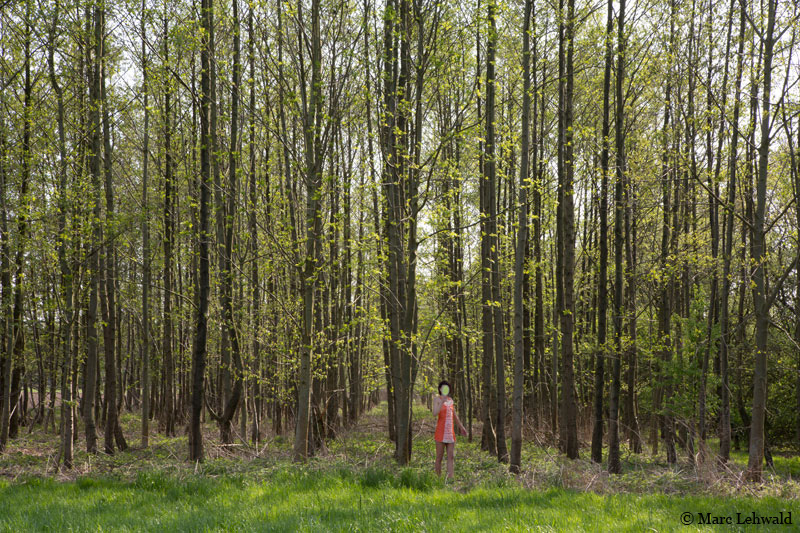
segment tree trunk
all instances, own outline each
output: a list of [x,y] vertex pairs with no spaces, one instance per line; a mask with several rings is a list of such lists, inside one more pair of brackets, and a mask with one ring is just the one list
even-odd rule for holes
[[174,382],[175,368],[173,354],[173,313],[172,309],[174,232],[173,215],[174,165],[172,156],[171,95],[171,86],[169,70],[169,58],[168,37],[169,33],[167,13],[165,11],[163,20],[164,34],[163,60],[165,65],[164,96],[164,199],[163,212],[164,230],[163,251],[164,255],[163,276],[164,289],[163,294],[163,335],[162,344],[163,362],[163,370],[165,378],[165,387],[161,423],[167,436],[175,436],[175,397]]
[[[251,5],[249,9],[248,16],[249,106],[248,114],[249,152],[248,218],[251,300],[252,353],[251,358],[251,392],[253,411],[251,442],[257,444],[261,442],[262,435],[261,420],[262,401],[260,384],[261,360],[260,330],[261,326],[261,295],[258,259],[259,245],[257,229],[257,196],[256,191],[257,187],[256,162],[255,151],[256,147],[255,130],[256,107],[255,102],[255,59],[254,36],[254,12],[255,6]],[[266,148],[269,155],[269,143]],[[267,201],[270,193],[267,189]],[[269,228],[270,222],[268,217],[267,222]],[[267,212],[271,211],[268,204]],[[268,155],[265,160],[270,161]],[[269,174],[269,166],[266,173]]]
[[767,196],[768,156],[769,156],[771,123],[770,103],[775,22],[777,5],[777,0],[767,0],[767,25],[764,35],[763,92],[761,116],[761,135],[759,149],[758,171],[755,190],[756,194],[753,221],[753,240],[751,248],[751,257],[754,266],[753,279],[755,286],[753,293],[755,316],[755,340],[756,346],[753,382],[753,396],[748,468],[748,478],[754,482],[760,482],[764,455],[767,388],[767,337],[769,325],[769,302],[767,297],[765,276],[766,236],[765,219]]
[[102,245],[100,173],[101,173],[101,130],[100,110],[102,39],[101,7],[96,5],[92,17],[94,39],[92,43],[94,54],[89,67],[91,73],[89,125],[91,144],[90,171],[92,186],[92,235],[89,262],[89,306],[86,314],[87,326],[87,351],[83,405],[83,411],[87,452],[96,453],[95,397],[97,390],[98,368],[98,341],[96,328],[99,284],[99,275],[101,264],[99,249]]
[[523,64],[522,134],[520,144],[519,213],[519,223],[515,253],[514,284],[514,361],[512,443],[510,462],[510,472],[519,474],[521,463],[521,453],[523,433],[522,428],[523,421],[524,349],[524,314],[523,293],[525,262],[528,237],[528,195],[529,181],[530,101],[531,82],[530,75],[530,31],[533,0],[526,0],[524,11],[523,36],[522,42]]
[[[670,180],[673,174],[670,164],[670,123],[672,111],[671,96],[672,85],[670,76],[668,77],[665,94],[665,104],[664,119],[662,131],[662,167],[661,171],[662,189],[662,228],[660,268],[664,278],[660,281],[659,309],[658,314],[659,328],[658,332],[661,348],[659,356],[663,363],[660,368],[662,379],[666,376],[665,368],[671,359],[670,325],[671,319],[671,297],[672,275],[667,272],[667,266],[670,248],[671,234],[671,224],[670,219],[671,185]],[[674,444],[674,423],[670,413],[659,413],[658,417],[661,428],[661,432],[664,439],[668,463],[674,464],[677,459]],[[669,403],[671,393],[671,386],[667,384],[658,386],[659,407],[667,412],[670,408]],[[674,29],[676,13],[676,5],[674,0],[671,4],[670,31],[670,50],[674,50]],[[673,72],[671,62],[668,71],[668,76]]]
[[627,289],[626,293],[628,321],[628,340],[627,345],[623,351],[627,360],[626,379],[627,388],[626,403],[623,413],[624,426],[627,427],[630,448],[633,453],[641,453],[642,449],[636,406],[637,351],[637,312],[636,308],[637,252],[638,243],[637,230],[637,186],[632,182],[628,184],[629,190],[629,198],[627,202],[625,220],[625,237],[626,259],[628,266],[625,272]]
[[151,274],[150,257],[151,253],[150,244],[148,185],[149,175],[149,88],[148,81],[149,77],[146,48],[146,0],[142,0],[141,23],[142,73],[143,79],[142,83],[144,114],[144,135],[142,155],[143,162],[142,185],[142,217],[141,221],[142,243],[142,335],[141,345],[142,357],[141,377],[142,405],[141,428],[141,446],[146,449],[149,444],[149,426],[150,398],[148,393],[150,385],[150,296]]
[[597,334],[598,351],[595,355],[595,368],[592,441],[591,446],[591,460],[597,463],[602,463],[603,433],[603,413],[604,361],[606,356],[608,296],[607,292],[608,242],[608,190],[610,115],[610,93],[613,46],[613,2],[609,0],[607,4],[607,14],[605,44],[605,60],[603,86],[603,118],[601,138],[602,147],[600,160],[601,170],[601,184],[599,208],[600,231],[599,242],[599,264]]
[[[243,388],[243,369],[238,335],[233,310],[233,231],[237,194],[239,93],[241,73],[240,50],[240,34],[238,10],[238,0],[233,0],[233,67],[231,87],[231,110],[229,164],[229,176],[226,194],[227,206],[223,209],[218,209],[218,215],[224,211],[224,226],[222,267],[221,278],[221,300],[225,333],[223,337],[223,347],[227,338],[234,371],[223,368],[223,409],[217,420],[220,430],[220,437],[223,443],[233,443],[232,430],[232,421],[241,401]],[[226,395],[229,380],[233,382],[231,391]],[[225,347],[223,349],[223,365],[225,365]]]
[[505,434],[505,418],[504,335],[503,316],[501,305],[499,263],[499,248],[497,200],[496,201],[497,181],[496,175],[497,159],[495,133],[495,94],[496,90],[495,57],[497,42],[496,17],[496,0],[488,0],[488,13],[489,29],[487,37],[486,139],[486,151],[484,173],[484,182],[486,189],[486,204],[488,217],[489,263],[491,267],[489,309],[492,314],[494,361],[496,365],[495,375],[496,379],[495,391],[496,397],[496,424],[495,428],[498,459],[502,462],[508,462],[508,456]]
[[[4,450],[9,439],[10,421],[12,409],[12,379],[14,355],[14,335],[15,319],[12,313],[11,297],[12,291],[10,261],[10,234],[7,221],[9,210],[8,202],[9,188],[6,172],[5,163],[7,156],[5,122],[3,120],[0,141],[0,177],[2,189],[0,196],[2,203],[2,271],[3,345],[2,368],[0,372],[2,379],[2,396],[0,400],[0,453]],[[26,101],[23,131],[24,140],[23,153],[23,170],[29,173],[29,130],[28,109]],[[30,28],[26,23],[25,58],[25,78],[26,90],[30,82]],[[2,91],[1,101],[5,105],[5,91]],[[23,173],[23,184],[27,182],[27,175]],[[29,5],[25,14],[29,14]]]
[[621,383],[621,360],[623,356],[622,338],[623,334],[623,314],[624,310],[623,295],[624,284],[623,280],[624,268],[631,268],[631,264],[623,265],[623,233],[624,229],[623,216],[625,208],[623,196],[626,187],[624,133],[624,112],[625,96],[623,92],[625,57],[625,38],[624,34],[625,14],[625,0],[620,0],[618,15],[618,36],[617,67],[615,89],[616,93],[615,128],[616,168],[614,242],[615,255],[614,334],[615,353],[612,370],[612,382],[609,398],[609,447],[608,472],[614,474],[621,474],[621,467],[619,441],[619,402]]
[[[483,418],[484,426],[482,443],[490,453],[497,454],[497,429],[492,414],[492,409],[497,397],[494,393],[495,384],[491,382],[492,366],[495,360],[494,343],[491,250],[493,243],[491,217],[490,212],[495,201],[490,200],[490,191],[494,184],[490,177],[491,169],[495,165],[493,151],[489,148],[494,146],[494,119],[486,116],[483,161],[483,170],[480,189],[481,239],[482,332],[483,356]],[[489,61],[487,49],[486,114],[489,110],[490,90],[494,94],[493,79],[488,70],[488,65],[494,65],[494,60]],[[494,14],[493,0],[489,0],[489,23],[494,24]],[[490,35],[494,30],[490,27],[487,43],[496,38]],[[494,110],[494,101],[490,108]]]
[[[800,228],[800,161],[796,154],[794,168],[794,200],[796,207],[797,223],[797,227]],[[796,443],[800,445],[800,353],[798,353],[798,364],[796,382],[796,398],[797,418],[795,434]],[[795,310],[800,311],[800,273],[796,277],[796,285]],[[797,311],[795,319],[795,342],[800,344],[800,312]],[[800,243],[798,243],[797,255],[796,259],[797,263],[797,268],[800,269]],[[797,147],[795,153],[800,149],[800,121],[798,127]]]
[[[105,254],[104,286],[101,292],[104,301],[102,306],[105,366],[105,400],[106,408],[104,445],[105,453],[113,454],[115,441],[121,452],[128,448],[119,424],[117,408],[117,394],[116,341],[117,331],[116,280],[117,274],[115,238],[111,237],[104,246]],[[103,140],[106,217],[107,235],[115,235],[116,229],[112,167],[112,156],[110,122],[105,82],[105,37],[103,37],[102,54],[100,59],[101,71],[101,97],[103,108]],[[102,34],[105,35],[105,7],[101,13]]]
[[202,438],[201,415],[203,408],[204,378],[206,363],[207,339],[207,319],[209,292],[209,199],[212,182],[211,153],[213,149],[211,127],[215,107],[211,105],[211,87],[215,82],[211,69],[213,45],[213,0],[202,0],[201,13],[202,42],[201,51],[201,82],[200,115],[201,132],[200,147],[200,200],[196,238],[198,242],[198,263],[197,306],[192,354],[192,385],[189,445],[189,459],[196,462],[204,459]]
[[[578,459],[577,416],[574,370],[574,322],[575,310],[574,297],[575,231],[573,178],[574,174],[573,147],[573,101],[574,71],[573,66],[575,15],[574,0],[567,0],[567,10],[566,21],[563,25],[563,40],[566,47],[566,58],[564,76],[559,82],[563,87],[563,114],[560,150],[562,154],[562,170],[559,174],[561,189],[561,202],[563,206],[560,213],[562,221],[561,242],[562,266],[563,270],[562,281],[562,310],[560,316],[561,338],[561,404],[560,411],[561,447],[569,459]],[[563,14],[563,0],[561,9]]]
[[[533,190],[534,227],[533,250],[535,267],[534,294],[534,348],[537,370],[535,386],[539,389],[539,407],[544,417],[545,407],[548,403],[547,391],[549,387],[546,380],[545,357],[545,330],[544,289],[542,249],[542,197],[544,189],[544,167],[545,163],[544,152],[545,104],[546,99],[542,96],[539,100],[540,108],[539,114],[540,128],[538,137],[539,153],[537,157],[538,166],[535,170],[536,174],[535,186]],[[546,79],[546,62],[542,68],[542,84]],[[555,423],[551,429],[555,432]],[[555,414],[551,419],[555,421]]]
[[736,190],[737,149],[739,137],[738,127],[741,103],[741,91],[746,23],[745,9],[740,7],[735,98],[734,103],[730,149],[728,168],[727,200],[723,220],[724,231],[723,244],[723,267],[720,312],[720,368],[721,388],[720,435],[720,445],[719,458],[722,463],[726,463],[730,457],[731,435],[730,392],[729,381],[729,357],[731,342],[730,334],[729,299],[731,288],[731,268]]
[[[58,226],[59,236],[57,247],[60,274],[61,294],[64,315],[59,324],[59,337],[62,360],[61,402],[62,418],[61,458],[65,468],[71,469],[73,465],[73,437],[74,425],[71,390],[72,386],[72,370],[74,362],[71,346],[71,338],[73,318],[73,278],[67,258],[66,225],[67,213],[70,208],[67,189],[67,168],[66,139],[64,124],[65,114],[63,92],[56,75],[54,57],[60,10],[60,5],[57,0],[54,5],[53,20],[49,38],[48,65],[51,85],[56,95],[59,156],[59,178],[58,195],[59,211]],[[55,396],[55,387],[51,393]],[[0,143],[5,141],[1,138]]]
[[[298,377],[298,406],[293,454],[296,461],[304,461],[308,456],[309,429],[311,398],[311,371],[312,337],[314,325],[315,295],[317,272],[317,264],[321,247],[321,218],[320,193],[322,177],[322,162],[320,125],[316,120],[321,120],[322,102],[321,73],[320,7],[320,0],[313,0],[311,8],[311,78],[309,86],[304,84],[309,80],[301,80],[301,89],[303,104],[303,135],[305,154],[306,207],[305,212],[306,236],[306,247],[302,273],[303,295],[303,325],[301,339],[300,365]],[[302,18],[302,11],[298,14]]]

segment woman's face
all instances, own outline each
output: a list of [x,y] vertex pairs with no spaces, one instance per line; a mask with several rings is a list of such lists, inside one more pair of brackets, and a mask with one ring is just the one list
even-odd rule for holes
[[448,385],[447,384],[443,384],[440,389],[441,395],[445,396],[449,395],[450,390]]

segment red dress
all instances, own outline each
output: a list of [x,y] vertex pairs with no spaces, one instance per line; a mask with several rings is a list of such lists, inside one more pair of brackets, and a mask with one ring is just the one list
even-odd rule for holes
[[452,399],[448,398],[444,402],[439,411],[435,435],[435,442],[451,443],[455,443],[454,420],[454,404]]

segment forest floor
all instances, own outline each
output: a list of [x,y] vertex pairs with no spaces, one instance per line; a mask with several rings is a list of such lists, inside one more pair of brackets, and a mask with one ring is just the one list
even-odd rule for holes
[[[793,531],[800,525],[800,458],[775,452],[775,469],[765,473],[765,482],[756,486],[742,481],[747,455],[735,452],[729,467],[695,466],[685,459],[673,468],[649,454],[623,454],[624,474],[613,477],[588,460],[588,449],[577,462],[567,460],[551,447],[527,443],[523,448],[523,474],[514,476],[476,443],[460,437],[456,447],[455,481],[446,484],[433,473],[433,419],[422,405],[415,408],[414,451],[410,465],[397,467],[386,431],[386,407],[384,403],[363,416],[356,427],[345,430],[323,451],[303,465],[291,462],[291,437],[272,435],[257,448],[246,444],[222,446],[215,425],[205,425],[206,461],[197,465],[187,461],[187,436],[167,438],[153,432],[147,449],[138,448],[139,417],[125,413],[122,419],[130,449],[112,456],[85,454],[82,435],[75,447],[75,467],[69,472],[55,470],[57,437],[51,430],[20,428],[20,435],[0,458],[0,531],[141,531],[430,531],[434,530],[643,531]],[[791,512],[792,525],[743,524],[750,517],[781,517]],[[728,523],[697,525],[716,518]]]

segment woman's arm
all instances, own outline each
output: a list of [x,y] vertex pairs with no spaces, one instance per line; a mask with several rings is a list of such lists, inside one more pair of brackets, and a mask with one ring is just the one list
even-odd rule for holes
[[436,396],[433,398],[432,405],[432,411],[433,415],[438,415],[442,405],[442,397],[440,396]]

